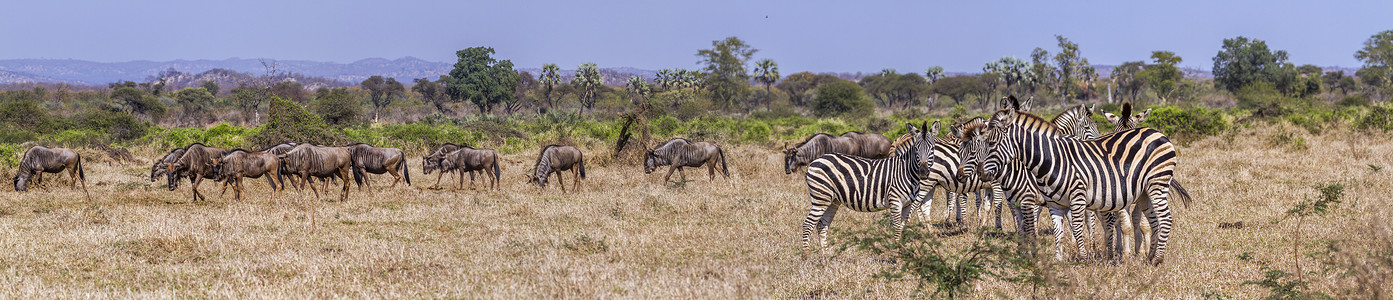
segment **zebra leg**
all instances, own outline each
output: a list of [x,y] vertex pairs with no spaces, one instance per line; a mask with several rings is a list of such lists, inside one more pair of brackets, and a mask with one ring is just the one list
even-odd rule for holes
[[905,209],[905,214],[904,218],[907,223],[914,213],[918,211],[921,216],[921,220],[927,223],[928,221],[928,215],[922,210],[925,199],[926,190],[922,185],[918,188],[916,188],[915,194],[908,205]]
[[995,225],[997,229],[1003,229],[1001,214],[1002,216],[1002,200],[1004,197],[1003,193],[1000,188],[993,185],[992,192],[993,193],[989,194],[991,205],[993,209],[993,214],[996,220]]
[[1085,219],[1086,205],[1087,198],[1081,191],[1073,196],[1068,208],[1068,212],[1071,219],[1069,228],[1072,233],[1081,256],[1085,259],[1089,257],[1085,244],[1084,232],[1083,228]]
[[918,197],[922,197],[923,201],[919,208],[920,208],[921,216],[925,223],[931,223],[931,211],[934,193],[935,193],[937,189],[937,185],[929,185],[926,190],[922,184],[920,190],[923,195]]
[[819,237],[819,243],[820,247],[819,251],[821,255],[826,255],[826,248],[828,247],[827,240],[827,234],[829,230],[830,224],[835,216],[840,204],[835,203],[828,205],[825,211],[821,217],[818,224],[817,229]]
[[1170,230],[1171,230],[1173,220],[1168,205],[1169,183],[1169,179],[1152,184],[1148,194],[1151,199],[1151,212],[1149,216],[1152,230],[1150,259],[1150,263],[1154,265],[1159,265],[1165,260],[1163,255]]
[[1104,251],[1107,253],[1106,257],[1110,260],[1115,260],[1120,256],[1115,252],[1114,245],[1120,245],[1120,240],[1116,244],[1114,238],[1115,236],[1120,238],[1120,235],[1115,235],[1116,224],[1120,213],[1116,212],[1111,212],[1107,213],[1100,213],[1102,217],[1104,241]]
[[1151,211],[1151,204],[1150,199],[1139,199],[1134,206],[1130,213],[1131,226],[1133,231],[1133,245],[1132,250],[1135,256],[1139,257],[1142,250],[1142,242],[1145,238],[1145,235],[1142,229],[1142,221],[1143,213]]
[[890,207],[893,218],[892,222],[896,231],[895,234],[895,240],[897,243],[902,241],[902,237],[904,230],[905,221],[907,216],[903,206],[903,201],[897,197],[892,197],[890,203]]
[[958,193],[958,197],[956,200],[956,207],[957,205],[956,214],[956,221],[959,225],[963,225],[963,217],[966,213],[966,206],[968,199],[968,193]]
[[1064,230],[1061,230],[1066,227],[1063,224],[1068,212],[1062,207],[1051,205],[1048,208],[1054,228],[1053,232],[1055,241],[1056,259],[1059,260],[1063,260],[1063,246],[1062,241],[1064,238]]

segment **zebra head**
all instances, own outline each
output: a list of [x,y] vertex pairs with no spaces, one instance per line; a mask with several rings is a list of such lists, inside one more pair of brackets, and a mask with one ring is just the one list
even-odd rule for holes
[[999,111],[992,116],[988,122],[985,137],[975,151],[976,162],[981,164],[976,173],[983,181],[992,181],[996,179],[1001,167],[1005,162],[1015,158],[1018,151],[1013,143],[1003,140],[1007,138],[1008,131],[1012,126],[1018,111],[1011,109],[1005,109]]
[[985,122],[982,118],[977,118],[965,125],[962,134],[959,147],[959,157],[961,160],[957,174],[956,180],[960,182],[968,182],[974,176],[981,176],[977,172],[980,168],[979,163],[985,160],[986,144],[987,136],[990,132]]
[[931,127],[926,121],[921,126],[917,127],[911,123],[906,122],[906,129],[913,137],[912,146],[912,150],[909,154],[915,167],[916,174],[922,175],[926,176],[933,165],[933,157],[932,153],[935,142],[935,138],[940,131],[941,125],[939,121],[935,121]]

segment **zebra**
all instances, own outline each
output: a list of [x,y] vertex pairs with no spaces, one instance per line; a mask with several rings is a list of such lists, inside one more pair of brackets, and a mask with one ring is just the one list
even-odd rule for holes
[[[1145,121],[1151,111],[1150,107],[1141,113],[1131,114],[1132,106],[1129,102],[1123,104],[1120,112],[1120,116],[1104,112],[1105,116],[1114,126],[1115,131],[1120,131],[1137,128]],[[1141,251],[1141,242],[1144,238],[1144,234],[1141,229],[1141,221],[1142,213],[1148,209],[1149,202],[1138,201],[1131,211],[1130,218],[1131,224],[1133,231],[1133,245],[1132,250],[1134,255],[1140,255]],[[1172,178],[1172,187],[1178,190],[1184,190],[1177,179]],[[1121,252],[1120,246],[1122,242],[1119,229],[1118,236],[1114,238],[1118,243],[1118,247],[1117,252]],[[1124,119],[1123,117],[1131,115]]]
[[1110,113],[1104,112],[1104,115],[1109,122],[1114,125],[1114,131],[1120,131],[1140,127],[1141,123],[1144,122],[1151,111],[1150,107],[1143,112],[1141,112],[1130,116],[1129,118],[1123,119],[1123,117],[1128,117],[1132,110],[1132,106],[1130,102],[1122,104],[1120,115],[1114,115]]
[[[985,119],[978,117],[962,123],[950,126],[951,135],[943,137],[935,137],[935,144],[932,149],[932,159],[934,163],[927,177],[921,179],[919,188],[910,206],[910,211],[919,211],[922,219],[926,221],[930,220],[933,195],[937,189],[941,187],[945,189],[945,194],[950,212],[956,212],[956,222],[961,224],[965,210],[968,192],[976,193],[979,215],[983,200],[980,191],[984,189],[992,189],[990,182],[980,181],[974,176],[960,178],[957,173],[960,160],[957,156],[960,152],[958,148],[961,142],[959,138],[962,128],[968,124],[980,123],[985,125]],[[897,145],[905,146],[900,140],[914,137],[912,133],[896,139]],[[999,218],[996,226],[1000,227]]]
[[[1029,171],[1027,178],[1038,183],[1039,197],[1021,198],[1024,217],[1023,232],[1033,232],[1035,211],[1041,200],[1067,199],[1068,215],[1082,216],[1085,210],[1109,213],[1120,211],[1144,195],[1151,201],[1147,213],[1153,232],[1149,262],[1157,265],[1164,261],[1164,249],[1173,222],[1168,203],[1172,186],[1173,171],[1178,162],[1174,146],[1164,134],[1148,127],[1117,132],[1094,139],[1083,139],[1077,136],[1063,134],[1056,126],[1037,116],[1012,109],[1004,109],[994,113],[989,120],[985,143],[977,144],[980,148],[974,150],[981,167],[977,169],[978,175],[990,180],[996,180],[1006,162],[1016,162],[1020,168],[1017,172]],[[1083,218],[1070,219],[1070,228],[1081,255],[1087,256],[1082,237]],[[1104,235],[1110,237],[1116,228],[1117,214],[1108,214],[1105,220]],[[1062,259],[1062,236],[1056,228],[1056,257]],[[1183,188],[1176,187],[1177,197],[1188,202],[1189,195]],[[1052,207],[1051,211],[1057,224],[1063,217],[1062,211]],[[1105,250],[1114,251],[1112,238],[1105,240]]]
[[940,123],[935,121],[931,127],[925,122],[921,128],[906,122],[906,129],[915,136],[900,143],[909,143],[913,146],[894,145],[895,152],[888,158],[874,160],[843,154],[825,154],[809,164],[805,176],[811,200],[811,207],[802,229],[803,253],[810,252],[810,239],[815,227],[820,239],[820,251],[825,254],[827,230],[839,207],[844,205],[856,211],[873,212],[890,209],[896,233],[895,238],[899,240],[903,232],[907,212],[903,205],[908,197],[912,197],[920,179],[926,177],[933,162],[929,154],[935,142],[933,138],[939,131]]

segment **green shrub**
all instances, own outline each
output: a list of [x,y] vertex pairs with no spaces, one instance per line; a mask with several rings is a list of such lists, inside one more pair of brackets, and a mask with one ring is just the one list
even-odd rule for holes
[[1252,111],[1254,116],[1260,118],[1279,117],[1295,111],[1304,111],[1311,108],[1312,104],[1309,99],[1287,97],[1278,92],[1270,83],[1263,82],[1259,82],[1242,87],[1235,94],[1239,108]]
[[71,117],[76,129],[102,133],[104,137],[88,141],[95,143],[107,143],[127,141],[143,137],[150,125],[127,113],[103,110],[88,110]]
[[19,144],[11,143],[0,143],[0,166],[11,167],[16,167],[22,158],[23,152],[28,149],[21,148]]
[[1337,106],[1342,107],[1362,107],[1371,105],[1368,98],[1362,95],[1350,95],[1343,98],[1336,103]]
[[1372,105],[1369,112],[1358,120],[1356,127],[1362,130],[1379,130],[1387,132],[1388,131],[1393,130],[1393,115],[1390,115],[1390,109],[1383,105]]
[[258,148],[263,148],[286,142],[292,142],[309,143],[319,145],[337,145],[346,143],[348,139],[340,133],[332,130],[317,116],[312,114],[297,103],[277,97],[273,97],[268,108],[268,120],[259,131],[246,138],[244,143],[251,147]]
[[772,133],[771,127],[763,122],[758,120],[747,120],[741,123],[741,129],[742,133],[740,140],[747,143],[763,143],[768,141]]
[[854,118],[870,116],[873,112],[874,105],[870,99],[864,95],[863,89],[855,83],[850,81],[836,81],[818,87],[816,95],[811,104],[814,114],[819,117],[845,116]]
[[1197,107],[1186,110],[1175,106],[1160,106],[1154,108],[1142,126],[1157,129],[1172,137],[1181,136],[1204,136],[1217,135],[1228,128],[1228,123],[1224,120],[1222,111]]
[[342,126],[350,125],[357,120],[362,111],[361,105],[362,101],[344,88],[340,88],[331,90],[324,95],[316,98],[310,103],[309,107],[326,122],[333,125]]

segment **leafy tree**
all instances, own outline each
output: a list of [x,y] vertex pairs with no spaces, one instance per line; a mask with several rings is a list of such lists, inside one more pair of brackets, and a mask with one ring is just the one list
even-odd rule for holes
[[572,80],[571,84],[576,87],[579,94],[579,99],[582,105],[585,110],[592,110],[595,103],[596,90],[603,85],[604,79],[595,63],[585,63],[578,66],[575,77]]
[[1264,41],[1240,36],[1235,38],[1223,40],[1223,49],[1213,58],[1214,64],[1213,73],[1216,86],[1232,92],[1236,91],[1246,85],[1261,81],[1277,84],[1279,91],[1282,86],[1276,82],[1284,65],[1289,65],[1287,52],[1281,50],[1274,52],[1270,51]]
[[448,109],[447,104],[452,100],[446,89],[442,83],[446,81],[447,76],[443,76],[437,81],[432,81],[426,78],[418,78],[414,80],[415,83],[411,89],[415,92],[421,95],[424,101],[433,105],[441,114],[450,115],[454,113]]
[[1322,68],[1314,65],[1307,64],[1301,66],[1296,69],[1300,77],[1295,86],[1295,95],[1298,97],[1304,97],[1321,93],[1323,89],[1322,85],[1323,81],[1321,77],[1323,73]]
[[143,90],[133,87],[127,87],[123,86],[116,89],[111,93],[111,98],[123,106],[125,111],[133,115],[143,116],[147,119],[158,122],[163,116],[166,111],[166,106],[156,98],[148,94]]
[[795,105],[802,106],[807,104],[810,91],[812,91],[820,85],[836,81],[842,80],[834,75],[828,74],[815,74],[808,72],[800,72],[788,76],[782,81],[775,86],[789,94],[790,101]]
[[840,80],[819,86],[812,104],[812,110],[817,117],[843,116],[858,117],[870,116],[874,109],[874,105],[864,96],[863,89],[855,83],[844,80]]
[[1093,91],[1094,84],[1098,76],[1096,69],[1088,62],[1087,58],[1083,58],[1080,62],[1079,73],[1081,77],[1083,86],[1082,94],[1084,99],[1092,99],[1095,95]]
[[245,85],[230,89],[231,98],[238,106],[241,112],[244,124],[251,124],[258,115],[257,108],[262,101],[269,96],[265,89],[257,87]]
[[635,104],[642,103],[644,99],[647,99],[652,93],[652,85],[648,83],[646,79],[639,75],[631,75],[626,82],[625,88],[627,93],[629,94]]
[[1141,74],[1143,71],[1144,62],[1140,61],[1125,62],[1114,68],[1110,77],[1118,83],[1118,91],[1126,95],[1130,95],[1131,102],[1137,103],[1137,96],[1140,92],[1143,86],[1147,82],[1145,74]]
[[360,83],[361,87],[369,91],[371,104],[373,105],[373,121],[376,122],[379,118],[379,113],[382,108],[391,104],[395,97],[394,96],[402,93],[406,90],[403,85],[392,77],[385,78],[379,75],[374,75],[365,80]]
[[735,100],[741,98],[747,91],[749,75],[746,69],[746,62],[758,51],[736,37],[729,37],[725,39],[712,42],[713,48],[699,50],[696,56],[701,58],[700,63],[705,64],[706,75],[704,79],[705,88],[710,91],[717,102],[726,107],[733,106]]
[[201,123],[203,118],[206,113],[205,109],[215,97],[204,88],[198,86],[193,88],[186,88],[176,92],[175,97],[178,102],[184,110],[184,121],[191,125],[197,125]]
[[764,59],[756,62],[755,77],[755,81],[762,83],[765,87],[766,97],[764,98],[766,109],[769,109],[772,98],[770,98],[772,95],[770,88],[774,83],[778,82],[781,77],[776,63],[770,59]]
[[329,124],[342,126],[350,124],[357,119],[359,114],[361,114],[361,101],[345,88],[335,88],[333,89],[323,89],[321,93],[317,93],[316,97],[310,104],[311,110],[321,117],[323,120]]
[[551,97],[554,87],[561,84],[561,78],[559,74],[560,70],[556,64],[548,63],[549,64],[544,64],[538,80],[543,88],[543,93],[550,109],[555,109],[555,102]]
[[1059,69],[1057,69],[1059,76],[1056,85],[1061,94],[1066,100],[1073,96],[1071,87],[1074,85],[1074,78],[1079,72],[1080,61],[1077,44],[1060,35],[1055,36],[1061,51],[1054,56],[1054,61]]
[[1365,82],[1374,87],[1383,89],[1385,94],[1393,93],[1393,76],[1388,76],[1393,74],[1393,30],[1387,30],[1374,35],[1364,42],[1364,47],[1355,53],[1355,58],[1364,62],[1364,66],[1359,71],[1372,76],[1367,78],[1363,75],[1356,75],[1364,78]]
[[1028,63],[1024,60],[1008,56],[986,64],[982,70],[986,73],[994,73],[999,75],[999,80],[1005,84],[1005,90],[1008,94],[1017,92],[1014,88],[1018,88],[1030,75],[1031,70]]
[[930,66],[925,72],[924,78],[928,84],[928,91],[933,94],[929,101],[928,107],[932,108],[936,103],[938,97],[938,93],[933,89],[933,85],[940,79],[945,77],[944,69],[940,66]]
[[1041,48],[1036,47],[1032,52],[1031,57],[1032,61],[1031,66],[1031,72],[1035,76],[1024,82],[1027,87],[1028,94],[1034,95],[1040,86],[1047,86],[1058,74],[1049,61],[1049,52]]
[[979,94],[983,94],[988,89],[979,76],[954,76],[941,79],[932,86],[935,92],[941,94],[946,95],[953,99],[956,104],[961,105],[968,95]]
[[1144,73],[1147,82],[1152,90],[1165,102],[1176,89],[1179,82],[1182,78],[1183,74],[1176,65],[1184,60],[1170,51],[1153,51],[1152,56],[1153,64],[1146,66]]
[[220,86],[216,82],[209,80],[211,81],[204,81],[201,86],[207,90],[211,95],[217,96],[220,91]]
[[1345,87],[1341,86],[1341,82],[1346,76],[1344,70],[1334,71],[1326,72],[1322,77],[1323,83],[1328,89],[1332,91],[1338,87],[1341,91],[1341,95],[1345,95],[1347,91]]
[[302,84],[295,82],[287,81],[283,81],[276,84],[269,89],[272,96],[279,97],[286,99],[290,99],[299,103],[306,103],[311,99],[311,95],[307,93]]
[[496,52],[490,47],[472,47],[457,51],[458,60],[449,74],[449,79],[446,85],[448,93],[454,98],[462,101],[466,100],[478,106],[480,114],[490,113],[494,105],[503,102],[513,100],[520,75],[513,68],[511,60],[496,60],[490,56]]
[[528,91],[535,90],[539,82],[528,72],[522,71],[518,73],[518,80],[514,92],[514,97],[510,98],[505,98],[502,103],[504,106],[505,114],[511,114],[519,110],[522,106],[531,101],[528,95]]

